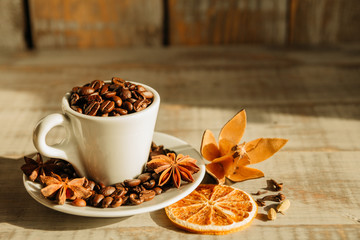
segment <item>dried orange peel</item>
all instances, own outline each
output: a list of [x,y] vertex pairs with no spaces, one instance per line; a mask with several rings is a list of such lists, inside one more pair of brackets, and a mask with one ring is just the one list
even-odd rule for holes
[[264,173],[258,169],[247,167],[247,165],[255,164],[263,161],[269,158],[282,148],[287,143],[288,139],[276,138],[260,138],[239,144],[246,128],[246,113],[244,108],[225,124],[221,130],[219,136],[219,145],[216,141],[214,134],[209,130],[205,130],[202,140],[201,147],[201,153],[203,157],[212,163],[206,165],[206,171],[217,180],[219,184],[224,184],[226,178],[236,182],[262,177],[264,176]]
[[230,186],[209,184],[201,184],[189,195],[177,202],[165,208],[165,211],[169,219],[177,226],[190,232],[205,234],[213,234],[220,235],[242,230],[250,225],[254,218],[256,217],[258,208],[256,203],[252,197],[247,193],[239,189]]

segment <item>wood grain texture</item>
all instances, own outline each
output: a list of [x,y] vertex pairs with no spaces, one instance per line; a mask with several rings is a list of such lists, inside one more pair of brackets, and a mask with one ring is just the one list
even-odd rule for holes
[[171,45],[175,45],[228,44],[253,43],[280,44],[284,44],[286,40],[286,22],[287,0],[282,0],[254,1],[248,0],[213,1],[209,0],[191,1],[173,0],[169,0],[169,40]]
[[360,22],[360,16],[359,12],[360,6],[360,2],[355,0],[346,1],[336,0],[319,0],[315,1],[309,0],[290,0],[289,17],[289,43],[292,45],[320,46],[321,45],[335,45],[348,42],[359,42],[360,36],[359,26]]
[[340,25],[338,33],[338,38],[339,42],[343,43],[360,42],[360,2],[356,0],[350,0],[348,1],[343,1],[341,5],[339,10],[340,12],[340,21],[339,25]]
[[22,50],[26,48],[24,36],[24,12],[23,5],[21,0],[2,0],[0,3],[0,36],[1,34],[0,43],[0,50]]
[[127,0],[123,1],[109,0],[100,1],[96,0],[51,0],[47,1],[39,0],[30,0],[31,16],[34,44],[38,49],[49,48],[76,48],[107,47],[132,46],[157,46],[161,44],[162,36],[162,15],[161,0],[141,0],[135,1]]
[[[181,47],[149,49],[145,48],[74,51],[70,50],[52,50],[15,54],[0,54],[0,81],[3,86],[0,90],[0,144],[0,239],[20,240],[25,239],[95,239],[219,239],[215,236],[204,236],[186,233],[173,226],[167,219],[163,210],[122,218],[88,218],[69,215],[57,212],[40,205],[27,194],[23,186],[20,167],[23,163],[22,156],[35,152],[32,142],[32,130],[38,120],[51,113],[60,112],[60,101],[63,94],[74,86],[96,79],[108,79],[114,76],[121,76],[126,79],[140,81],[157,89],[162,98],[156,130],[181,138],[199,150],[202,132],[207,128],[218,134],[223,124],[242,108],[246,108],[248,121],[243,140],[249,141],[259,137],[280,137],[289,139],[287,145],[270,159],[253,166],[265,172],[265,178],[246,181],[232,185],[251,193],[256,192],[266,186],[266,180],[272,178],[284,183],[283,193],[292,203],[285,216],[280,214],[275,221],[267,221],[263,218],[267,208],[259,208],[259,214],[250,227],[244,231],[222,236],[222,239],[359,239],[360,235],[360,185],[359,166],[360,98],[359,94],[360,86],[360,48],[355,46],[328,51],[273,50],[261,47],[218,47],[185,48]],[[51,143],[61,139],[62,129],[57,129],[47,137]],[[212,183],[212,179],[207,175],[203,182]]]

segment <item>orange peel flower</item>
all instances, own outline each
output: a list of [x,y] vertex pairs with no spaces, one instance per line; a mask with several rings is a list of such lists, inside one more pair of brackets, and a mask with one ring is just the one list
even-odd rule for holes
[[206,165],[206,171],[217,180],[219,184],[224,184],[226,178],[236,182],[263,177],[264,173],[258,169],[247,167],[247,165],[255,164],[263,161],[269,158],[282,148],[287,143],[288,139],[276,138],[260,138],[239,144],[246,128],[246,113],[244,108],[225,124],[221,130],[219,136],[219,143],[218,145],[213,133],[209,130],[205,130],[202,140],[201,147],[201,153],[203,157],[212,163]]

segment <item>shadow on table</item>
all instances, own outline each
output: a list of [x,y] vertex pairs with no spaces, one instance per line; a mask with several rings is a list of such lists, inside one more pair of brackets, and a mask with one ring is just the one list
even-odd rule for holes
[[0,214],[0,223],[4,222],[7,223],[28,229],[36,229],[53,231],[66,230],[76,230],[94,228],[114,224],[127,219],[129,217],[117,218],[93,218],[70,215],[55,211],[44,206],[32,199],[25,190],[22,179],[22,172],[20,169],[21,165],[24,163],[23,158],[15,159],[0,157]]

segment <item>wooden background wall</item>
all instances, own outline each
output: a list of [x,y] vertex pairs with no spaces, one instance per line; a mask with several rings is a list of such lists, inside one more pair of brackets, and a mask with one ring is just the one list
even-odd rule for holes
[[354,43],[360,43],[360,0],[354,0],[120,0],[0,0],[0,49],[12,49],[16,50],[30,48],[42,49],[51,48],[104,48],[138,46],[236,44],[245,44],[252,43],[281,46],[285,45],[302,46],[321,46]]

